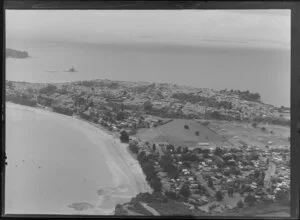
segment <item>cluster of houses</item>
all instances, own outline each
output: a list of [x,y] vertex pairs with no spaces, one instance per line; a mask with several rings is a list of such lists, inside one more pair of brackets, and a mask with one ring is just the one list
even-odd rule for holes
[[[277,192],[281,190],[288,192],[290,180],[290,168],[288,164],[289,158],[288,159],[289,152],[288,148],[277,148],[274,152],[274,148],[268,149],[261,149],[255,146],[244,146],[238,149],[230,148],[222,148],[223,154],[219,156],[215,156],[215,149],[211,148],[206,148],[209,150],[205,157],[196,149],[188,149],[188,153],[198,155],[199,161],[195,162],[190,162],[190,166],[186,165],[185,161],[182,161],[181,156],[176,150],[171,150],[166,147],[169,143],[155,143],[157,147],[156,150],[160,156],[168,152],[173,159],[173,164],[179,170],[179,174],[177,178],[170,178],[159,165],[156,161],[156,169],[161,180],[164,192],[173,192],[178,194],[182,186],[188,183],[189,188],[191,193],[189,199],[192,204],[200,206],[216,200],[215,195],[216,191],[221,191],[225,195],[231,188],[235,193],[239,193],[243,196],[250,194],[254,195],[257,201],[275,201]],[[269,169],[269,165],[270,161],[276,163],[276,171],[274,175],[270,177],[266,174]],[[140,149],[148,153],[153,153],[153,150],[150,146],[154,143],[142,144]],[[276,177],[276,182],[273,181],[269,190],[265,183],[267,178],[273,178]],[[253,157],[253,152],[256,152],[257,157]],[[220,161],[223,161],[220,167]],[[202,188],[206,190],[198,190]]]
[[[134,108],[141,109],[144,103],[148,100],[152,103],[153,109],[156,109],[169,108],[169,113],[180,114],[188,116],[193,115],[199,117],[201,117],[208,113],[216,111],[225,116],[226,117],[239,120],[248,119],[252,119],[256,117],[286,118],[283,113],[279,111],[276,107],[257,102],[252,102],[240,99],[234,94],[229,94],[216,91],[209,89],[200,89],[184,87],[172,85],[159,87],[160,94],[158,97],[157,92],[147,92],[148,90],[141,92],[135,92],[134,87],[128,85],[124,82],[120,82],[118,87],[111,88],[109,87],[91,87],[73,84],[57,85],[58,90],[56,95],[54,94],[48,97],[42,95],[40,98],[41,102],[47,102],[49,98],[61,102],[78,95],[87,100],[87,99],[92,100],[95,104],[100,99],[102,104],[107,105],[111,103],[116,103],[123,104],[129,108]],[[226,109],[222,108],[218,109],[207,106],[201,102],[197,103],[190,103],[172,98],[172,96],[176,91],[197,94],[207,98],[212,97],[218,101],[226,101],[232,103],[232,109]],[[40,84],[12,83],[15,85],[13,89],[9,87],[6,92],[11,93],[12,90],[17,90],[21,93],[25,94],[29,88],[33,88],[36,91],[46,85]],[[86,106],[82,106],[76,111],[86,111]],[[64,103],[66,108],[72,109],[73,105]],[[157,90],[157,86],[152,89]]]

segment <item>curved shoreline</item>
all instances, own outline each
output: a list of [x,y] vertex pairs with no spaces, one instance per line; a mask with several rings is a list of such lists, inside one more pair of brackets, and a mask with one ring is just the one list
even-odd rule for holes
[[113,183],[111,188],[103,189],[104,195],[101,195],[98,191],[99,199],[96,205],[95,203],[95,208],[77,213],[80,214],[98,214],[105,211],[106,214],[113,214],[114,209],[103,209],[98,206],[105,206],[105,202],[113,204],[115,201],[115,197],[123,202],[123,199],[127,199],[128,201],[139,193],[144,192],[151,192],[152,190],[146,181],[145,176],[137,160],[133,158],[127,149],[127,145],[120,142],[120,141],[116,134],[105,130],[100,126],[76,117],[69,116],[50,111],[45,109],[33,107],[25,106],[9,102],[5,103],[13,108],[21,110],[30,111],[34,113],[50,115],[66,120],[71,120],[78,129],[85,129],[84,132],[90,141],[91,141],[97,145],[96,135],[102,139],[105,144],[105,147],[101,147],[101,150],[105,156],[105,159],[108,166],[113,177]]

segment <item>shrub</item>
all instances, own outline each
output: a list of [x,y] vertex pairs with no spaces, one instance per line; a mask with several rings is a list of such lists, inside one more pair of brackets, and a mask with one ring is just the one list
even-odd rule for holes
[[152,104],[148,99],[144,104],[143,106],[145,111],[151,111],[152,108]]
[[266,127],[261,127],[262,132],[263,131],[266,131]]
[[130,151],[136,154],[137,154],[139,150],[138,143],[135,141],[133,141],[129,143],[129,147]]
[[189,128],[189,126],[188,125],[184,125],[184,128],[188,130]]
[[189,197],[190,195],[190,190],[188,185],[186,184],[184,184],[181,188],[179,192],[179,194],[180,194],[185,197]]
[[182,161],[186,161],[195,162],[199,160],[197,156],[197,155],[189,153],[184,153],[183,155],[182,153],[181,159]]
[[165,195],[171,199],[176,200],[177,198],[177,194],[175,192],[171,191],[167,191],[166,190]]
[[71,116],[73,115],[73,111],[70,109],[60,106],[53,106],[52,108],[54,112],[55,112]]
[[202,125],[207,126],[211,123],[209,121],[205,121],[201,123]]
[[221,191],[217,191],[215,195],[215,196],[217,200],[218,201],[224,200],[222,199],[224,198],[223,195]]
[[160,179],[157,177],[155,177],[151,179],[150,182],[150,186],[153,188],[154,192],[160,192],[162,187],[162,185]]
[[212,188],[213,190],[214,186],[213,181],[210,177],[208,180],[208,187]]
[[199,136],[199,131],[196,131],[195,134],[197,136]]
[[249,194],[250,195],[247,195],[245,199],[245,203],[250,206],[253,206],[256,201],[256,199],[253,195]]
[[240,200],[237,204],[238,209],[239,208],[243,208],[244,206],[244,204],[242,200]]

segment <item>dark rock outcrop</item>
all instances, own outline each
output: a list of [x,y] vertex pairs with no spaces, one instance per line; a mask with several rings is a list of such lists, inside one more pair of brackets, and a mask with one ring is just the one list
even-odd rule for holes
[[24,51],[20,51],[7,48],[6,51],[6,58],[18,58],[22,59],[30,57],[29,56],[28,52]]

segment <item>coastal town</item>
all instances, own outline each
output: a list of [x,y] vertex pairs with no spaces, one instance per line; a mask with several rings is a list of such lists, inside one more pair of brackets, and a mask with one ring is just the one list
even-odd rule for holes
[[265,204],[277,204],[281,207],[288,207],[290,199],[290,138],[289,134],[290,112],[289,108],[283,106],[277,107],[263,103],[259,94],[247,91],[202,89],[170,84],[116,81],[106,80],[94,80],[77,82],[44,84],[6,81],[6,101],[29,106],[48,109],[55,112],[82,119],[98,125],[115,134],[120,135],[121,142],[128,143],[128,150],[139,162],[154,193],[140,194],[129,203],[117,205],[115,214],[160,215],[186,214],[191,215],[213,215],[233,212],[242,214],[245,210]]

